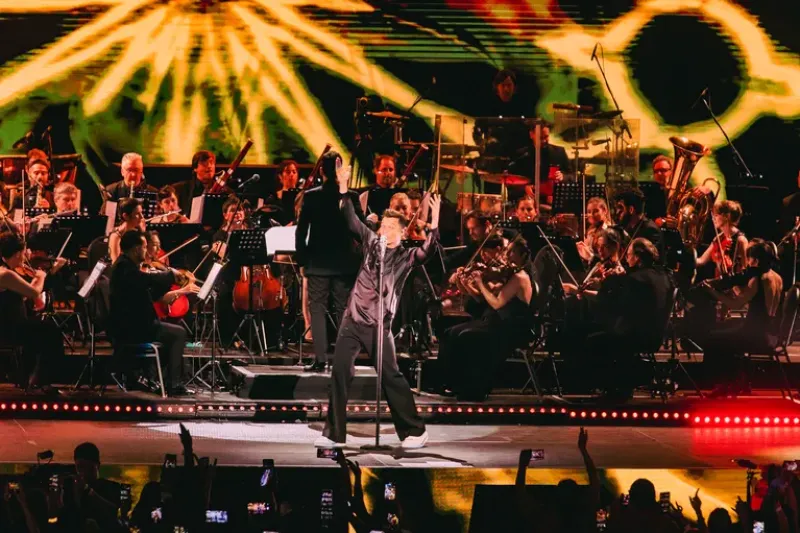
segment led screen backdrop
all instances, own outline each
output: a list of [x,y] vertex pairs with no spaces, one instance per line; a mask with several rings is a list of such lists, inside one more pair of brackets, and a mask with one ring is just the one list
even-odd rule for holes
[[657,153],[672,153],[668,137],[680,133],[715,149],[695,173],[735,179],[737,172],[723,136],[701,104],[692,107],[703,88],[710,87],[714,111],[752,168],[782,193],[794,187],[800,106],[800,37],[793,23],[800,19],[800,3],[772,0],[730,2],[723,0],[608,0],[595,2],[544,0],[441,0],[437,1],[317,0],[0,0],[0,153],[10,153],[12,144],[29,130],[53,125],[56,153],[80,152],[96,178],[125,151],[141,151],[148,162],[188,163],[194,150],[208,148],[230,161],[246,137],[256,140],[246,163],[271,163],[289,156],[308,161],[328,142],[345,151],[353,145],[355,100],[376,93],[393,109],[407,109],[421,91],[427,98],[414,109],[416,119],[405,132],[415,140],[430,140],[433,114],[485,115],[491,104],[491,79],[497,68],[513,68],[519,75],[519,89],[535,115],[552,118],[552,102],[576,102],[606,109],[613,105],[590,54],[598,41],[611,87],[626,117],[640,119],[643,167]]

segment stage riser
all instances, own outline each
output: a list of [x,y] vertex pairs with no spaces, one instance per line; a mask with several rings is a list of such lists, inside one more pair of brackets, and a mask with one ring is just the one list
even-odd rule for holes
[[[238,397],[253,400],[317,400],[328,397],[331,378],[329,373],[307,373],[302,371],[302,367],[272,366],[253,365],[246,367],[231,366],[231,381]],[[356,367],[355,375],[351,384],[349,397],[353,401],[365,401],[374,400],[376,395],[376,373],[372,367]]]

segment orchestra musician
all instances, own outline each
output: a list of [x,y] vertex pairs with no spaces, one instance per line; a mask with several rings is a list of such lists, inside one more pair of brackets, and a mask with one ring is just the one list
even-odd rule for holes
[[[314,343],[315,362],[309,367],[309,371],[322,372],[325,368],[328,344],[327,325],[328,302],[332,298],[337,324],[343,315],[358,270],[359,258],[357,247],[347,229],[347,224],[338,204],[341,197],[337,183],[337,172],[342,166],[342,159],[338,152],[332,150],[323,155],[320,169],[324,180],[321,186],[307,190],[304,195],[296,232],[296,260],[301,268],[301,275],[307,280],[309,309],[311,317],[311,330]],[[343,196],[352,201],[358,218],[364,220],[357,194],[348,190]]]
[[158,192],[158,205],[162,215],[152,220],[153,223],[175,223],[184,224],[190,221],[181,211],[176,190],[173,186],[168,185],[161,188]]
[[[550,143],[551,126],[545,123],[541,128],[541,134],[542,140],[540,149],[541,161],[539,178],[540,182],[540,202],[552,206],[553,198],[554,184],[564,180],[563,172],[569,168],[570,162],[564,147],[556,145]],[[535,133],[535,129],[529,129],[529,145],[525,150],[523,156],[518,158],[509,165],[508,169],[509,173],[522,175],[527,177],[534,176],[535,164],[535,148],[538,143]],[[524,195],[535,197],[535,185],[526,185]]]
[[374,214],[376,217],[382,213],[388,208],[392,196],[397,192],[405,192],[399,186],[396,171],[396,158],[392,155],[383,154],[375,156],[374,163],[374,171],[376,178],[376,185],[368,190],[361,193],[359,196],[360,205],[363,212],[367,215]]
[[746,274],[738,277],[735,291],[724,290],[714,281],[705,281],[702,285],[711,297],[730,309],[740,309],[747,304],[748,308],[745,318],[738,320],[728,320],[720,324],[696,328],[696,333],[693,338],[703,349],[705,366],[710,369],[712,375],[721,380],[712,392],[712,396],[746,394],[750,391],[741,356],[748,352],[768,353],[777,345],[779,329],[779,310],[783,287],[782,277],[772,269],[777,259],[777,253],[773,243],[754,238],[746,249],[747,267]]
[[[222,224],[212,237],[212,249],[218,258],[227,260],[216,285],[218,298],[217,305],[220,310],[219,319],[220,337],[232,341],[239,319],[233,308],[233,295],[236,282],[239,279],[242,265],[237,260],[231,260],[228,255],[227,244],[229,232],[236,230],[249,229],[245,203],[234,195],[230,195],[222,205]],[[230,342],[223,342],[224,346],[229,346]]]
[[603,280],[610,275],[622,273],[621,257],[622,247],[620,234],[611,227],[598,233],[595,238],[596,244],[596,253],[592,267],[582,283],[582,287],[578,287],[573,283],[565,282],[561,284],[567,296],[576,295],[580,292],[583,295],[595,296]]
[[781,206],[780,227],[780,232],[785,234],[792,230],[798,223],[800,215],[800,170],[798,170],[796,181],[797,191],[783,198]]
[[628,190],[617,193],[614,198],[616,221],[627,234],[628,238],[635,239],[640,237],[645,239],[655,246],[658,252],[658,260],[663,262],[663,252],[664,248],[662,234],[657,225],[645,215],[644,207],[644,195],[638,190]]
[[[390,210],[385,211],[377,234],[367,227],[357,216],[347,188],[350,172],[341,167],[341,160],[337,155],[337,167],[333,179],[338,180],[339,206],[346,223],[346,230],[357,237],[365,251],[353,290],[340,326],[335,349],[329,405],[323,436],[315,441],[315,446],[325,448],[344,447],[346,439],[346,407],[349,387],[354,375],[354,362],[362,347],[372,356],[377,358],[375,347],[377,342],[382,342],[382,360],[375,363],[383,365],[382,382],[378,385],[383,387],[397,433],[405,449],[421,448],[426,444],[428,437],[424,423],[417,412],[414,398],[407,382],[397,365],[394,340],[391,329],[398,299],[408,276],[413,268],[424,263],[433,253],[438,237],[438,225],[441,200],[438,195],[431,197],[431,231],[421,247],[405,248],[401,243],[407,221],[401,214]],[[382,266],[382,287],[376,287],[379,279],[377,270],[382,239],[385,244]],[[384,322],[383,338],[376,339],[378,319]],[[383,293],[383,309],[376,309],[379,301],[378,290]],[[324,174],[332,181],[327,169]]]
[[50,224],[58,216],[64,214],[73,214],[78,212],[79,208],[79,189],[73,184],[66,182],[60,182],[54,187],[53,199],[55,206],[55,215],[49,215],[46,214],[34,216],[31,220],[30,228],[28,234],[31,238],[43,228]]
[[143,266],[150,269],[163,271],[169,269],[169,257],[163,257],[162,259],[163,251],[161,248],[161,242],[159,233],[154,230],[145,231],[145,236],[147,245],[146,250],[146,254]]
[[104,189],[105,200],[101,210],[101,214],[105,214],[105,202],[119,202],[123,199],[132,197],[138,191],[157,192],[156,188],[149,185],[145,182],[143,160],[141,154],[131,152],[123,155],[121,162],[121,170],[122,180],[113,183]]
[[537,213],[535,205],[535,199],[531,196],[523,196],[516,201],[516,205],[514,215],[519,222],[534,222],[537,218]]
[[[51,387],[50,381],[56,366],[61,364],[64,359],[64,347],[61,332],[55,323],[31,316],[25,301],[35,302],[42,297],[47,273],[42,270],[31,271],[24,264],[27,251],[19,234],[7,231],[0,233],[0,325],[0,339],[15,346],[22,346],[27,369],[32,369],[25,388],[39,387],[48,394],[58,394],[57,390]],[[54,274],[63,267],[66,262],[63,258],[56,261],[49,272]],[[24,269],[29,270],[30,281],[22,277],[18,272]]]
[[611,226],[611,220],[607,204],[603,198],[593,197],[587,203],[587,229],[583,240],[577,242],[577,249],[580,256],[584,261],[590,262],[598,252],[597,247],[597,238],[605,230]]
[[608,397],[623,400],[630,398],[638,379],[636,354],[641,350],[652,350],[662,342],[665,332],[666,318],[671,309],[669,305],[674,289],[674,284],[668,272],[659,265],[658,249],[647,238],[637,237],[628,246],[626,260],[628,267],[627,273],[608,276],[601,283],[595,302],[593,315],[595,331],[587,337],[584,350],[584,359],[581,363],[584,374],[592,376],[593,385],[602,387]]
[[658,184],[662,194],[649,198],[646,206],[649,217],[656,221],[666,217],[667,187],[671,180],[673,169],[673,161],[670,157],[663,155],[658,155],[652,162],[653,181]]
[[285,160],[280,163],[276,177],[278,182],[279,189],[267,197],[263,211],[269,213],[269,217],[282,226],[293,225],[296,221],[296,215],[299,210],[298,167],[297,163],[293,160]]
[[[147,241],[143,231],[134,228],[122,234],[119,245],[121,253],[110,269],[110,302],[109,331],[114,344],[138,344],[156,342],[162,343],[161,359],[167,368],[167,380],[165,384],[170,396],[186,395],[189,391],[180,383],[183,376],[183,352],[187,336],[186,330],[181,326],[158,321],[153,304],[160,299],[169,302],[185,294],[196,293],[200,288],[191,282],[187,284],[183,274],[172,269],[161,272],[144,272],[141,267],[147,257]],[[124,370],[129,369],[134,362],[119,358],[116,363]],[[181,289],[169,290],[173,284],[182,285]],[[119,352],[116,357],[125,357]]]
[[499,264],[499,269],[508,271],[503,279],[496,282],[492,281],[493,268],[475,269],[464,284],[469,294],[477,295],[485,301],[487,311],[480,316],[466,323],[449,328],[441,338],[438,359],[446,379],[445,387],[442,392],[446,395],[457,394],[460,401],[484,401],[491,389],[491,382],[497,370],[520,340],[520,332],[528,331],[532,312],[530,308],[534,291],[530,271],[528,243],[520,239],[509,244],[507,264]]
[[465,228],[467,232],[468,241],[465,243],[466,247],[451,254],[448,254],[445,258],[445,264],[448,273],[459,266],[464,266],[477,250],[479,245],[485,240],[488,234],[493,228],[490,218],[480,211],[474,210],[465,215]]
[[[485,300],[475,285],[467,282],[469,273],[465,273],[465,266],[460,266],[452,273],[448,281],[451,286],[457,289],[459,294],[465,297],[464,311],[474,319],[481,317],[488,307]],[[499,236],[493,236],[485,240],[479,254],[480,260],[476,262],[475,267],[481,269],[489,265],[495,265],[504,247],[504,239]],[[453,306],[453,299],[443,294],[442,304],[445,309]],[[443,335],[457,334],[459,330],[447,329]],[[459,324],[453,328],[459,328]]]
[[[25,171],[28,177],[26,196],[25,197],[27,208],[52,208],[54,204],[50,168],[50,163],[45,153],[37,149],[29,151]],[[10,202],[13,209],[22,209],[22,198],[21,194],[15,193]]]
[[724,274],[734,274],[742,272],[747,264],[747,251],[748,241],[744,233],[739,230],[737,225],[742,215],[741,205],[736,201],[725,200],[714,205],[712,216],[713,223],[717,234],[713,241],[697,261],[697,267],[711,263],[715,264],[715,277],[719,277]]
[[116,261],[122,253],[120,244],[122,236],[126,233],[134,230],[145,231],[145,224],[142,209],[141,201],[135,198],[123,198],[119,205],[119,211],[121,215],[122,223],[110,233],[108,240],[108,250],[112,263]]
[[[191,163],[192,169],[192,178],[185,181],[179,182],[174,185],[179,202],[183,213],[191,213],[192,203],[193,199],[207,193],[214,185],[217,173],[216,164],[216,156],[211,152],[206,150],[202,150],[197,152],[193,155]],[[234,192],[226,185],[222,188],[222,192],[229,193]]]

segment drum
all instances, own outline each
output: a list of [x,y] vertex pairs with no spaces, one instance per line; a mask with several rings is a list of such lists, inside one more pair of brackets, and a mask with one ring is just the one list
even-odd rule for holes
[[463,193],[458,193],[457,198],[457,208],[462,215],[477,210],[487,214],[502,214],[502,199],[501,195],[495,194]]

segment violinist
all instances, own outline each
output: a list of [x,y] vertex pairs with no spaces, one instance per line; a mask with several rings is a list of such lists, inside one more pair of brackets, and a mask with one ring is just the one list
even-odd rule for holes
[[162,215],[152,220],[153,223],[173,223],[184,224],[190,221],[184,214],[180,213],[181,209],[178,200],[176,189],[169,185],[161,188],[158,193],[158,203]]
[[609,276],[624,273],[621,262],[622,240],[618,231],[609,228],[596,235],[597,251],[593,265],[579,288],[573,283],[562,283],[562,287],[567,296],[575,295],[596,296],[601,283]]
[[143,265],[147,270],[154,271],[164,271],[169,270],[169,258],[167,257],[161,258],[165,254],[161,248],[160,234],[154,230],[149,231],[145,232],[145,236],[147,244],[146,251],[146,256]]
[[627,248],[626,261],[628,265],[627,273],[607,277],[602,281],[595,300],[593,330],[586,339],[584,348],[577,353],[584,356],[580,363],[583,373],[593,377],[592,385],[603,389],[608,397],[624,400],[630,398],[639,377],[636,373],[636,354],[641,350],[652,350],[662,342],[665,334],[666,317],[670,311],[669,305],[674,289],[674,284],[668,272],[659,265],[658,250],[651,242],[643,238],[635,238]]
[[577,247],[580,257],[585,261],[590,262],[598,252],[598,245],[597,241],[602,232],[611,226],[611,220],[607,204],[605,200],[599,197],[593,197],[587,203],[587,227],[584,240],[577,242]]
[[119,209],[122,219],[122,223],[110,233],[108,240],[108,247],[109,253],[112,263],[116,261],[120,256],[122,252],[120,247],[121,237],[127,232],[135,230],[144,231],[145,227],[141,201],[135,198],[124,198],[119,205]]
[[[58,391],[50,386],[50,378],[53,374],[54,366],[60,364],[64,359],[64,349],[62,335],[56,324],[50,321],[43,321],[30,316],[24,300],[37,301],[42,297],[47,273],[41,270],[32,270],[24,267],[26,250],[19,234],[4,231],[0,236],[0,325],[0,339],[13,345],[22,346],[27,369],[33,368],[26,384],[28,388],[37,386],[49,394],[58,394]],[[56,272],[64,263],[63,259],[54,264],[50,272]],[[23,278],[20,274],[21,270],[27,270],[26,274],[30,281]]]
[[714,277],[718,278],[722,276],[740,273],[745,267],[747,263],[747,251],[748,241],[744,234],[738,229],[737,225],[742,215],[742,208],[738,202],[727,200],[716,204],[713,209],[712,218],[716,232],[716,236],[711,244],[697,261],[697,266],[713,263],[715,267]]
[[724,281],[704,281],[703,286],[710,296],[729,308],[738,309],[748,305],[747,315],[741,320],[729,320],[715,327],[699,328],[693,339],[704,349],[704,365],[711,369],[711,375],[719,376],[724,380],[715,387],[711,396],[746,394],[750,388],[744,369],[742,355],[747,352],[769,352],[778,344],[779,312],[783,287],[782,277],[773,270],[777,258],[777,253],[773,243],[754,238],[746,250],[747,266],[746,275],[737,277],[737,290],[732,293],[723,291],[719,285]]
[[494,269],[473,272],[465,284],[469,292],[480,294],[489,308],[482,316],[471,321],[449,329],[441,338],[438,358],[445,380],[445,388],[442,392],[447,395],[457,393],[459,400],[472,401],[484,401],[491,389],[492,380],[496,372],[514,348],[521,342],[520,333],[528,330],[532,314],[531,305],[534,289],[531,281],[528,244],[523,240],[519,239],[511,243],[507,256],[507,262]]
[[646,239],[655,246],[658,252],[658,260],[663,263],[664,251],[664,246],[662,234],[659,228],[645,213],[644,194],[638,190],[627,190],[616,194],[614,198],[616,219],[618,223],[631,239],[635,239],[639,237]]
[[445,262],[448,272],[459,266],[464,266],[477,250],[479,245],[484,241],[493,227],[492,223],[489,217],[480,211],[475,210],[468,213],[465,217],[465,229],[467,234],[467,238],[465,243],[466,247],[454,253],[446,255]]
[[[192,283],[187,283],[182,273],[172,269],[161,272],[143,272],[141,267],[147,256],[147,242],[143,231],[132,229],[123,234],[120,241],[121,254],[112,266],[110,274],[110,301],[109,332],[114,344],[138,344],[159,341],[164,347],[161,353],[161,360],[167,368],[167,385],[169,396],[184,395],[189,392],[180,384],[183,374],[183,352],[187,334],[183,327],[159,321],[156,315],[153,302],[162,299],[169,302],[184,294],[195,293],[200,289]],[[115,362],[124,370],[136,364],[133,360],[119,359]],[[182,285],[180,289],[170,291],[172,284]],[[124,357],[120,352],[116,357]]]
[[132,198],[137,191],[157,192],[157,189],[145,183],[143,158],[140,154],[131,152],[124,154],[121,160],[121,170],[122,180],[113,183],[104,189],[105,197],[104,205],[101,210],[101,214],[105,214],[105,202],[109,201],[114,202],[119,202],[125,198]]
[[535,199],[530,196],[523,196],[516,201],[515,216],[519,222],[534,222],[536,219],[538,214],[535,205]]
[[[444,291],[442,304],[445,309],[453,307],[455,297],[460,295],[468,298],[464,303],[464,311],[474,318],[478,318],[487,310],[488,305],[477,287],[469,281],[473,271],[486,269],[489,265],[496,266],[503,251],[504,243],[503,239],[497,235],[489,238],[484,242],[478,257],[473,264],[457,268],[451,275],[449,279],[449,284],[456,291]],[[449,333],[457,334],[458,330],[454,330]],[[449,330],[445,330],[444,335],[448,335]]]

